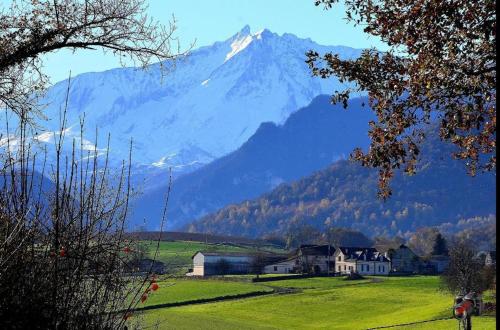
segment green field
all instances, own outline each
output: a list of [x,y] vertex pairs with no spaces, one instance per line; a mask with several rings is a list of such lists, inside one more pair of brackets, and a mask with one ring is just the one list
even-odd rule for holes
[[[218,244],[189,241],[161,241],[158,251],[157,260],[164,262],[167,268],[168,273],[177,275],[184,274],[192,267],[192,261],[191,257],[198,251],[225,252],[255,252],[257,248],[249,246],[238,246],[222,244]],[[157,241],[143,241],[140,243],[147,248],[148,253],[148,257],[153,258],[156,250]],[[260,249],[279,253],[284,253],[285,251],[277,249],[267,248]]]
[[248,282],[225,281],[219,280],[179,280],[170,280],[158,282],[160,289],[150,294],[145,304],[140,304],[139,307],[144,306],[152,306],[160,304],[179,302],[190,301],[200,299],[213,298],[223,296],[229,296],[253,292],[264,291],[269,292],[273,289],[266,286],[258,285]]
[[[293,288],[298,292],[287,294],[274,294],[250,298],[151,310],[143,314],[145,323],[163,329],[325,329],[364,329],[447,317],[451,315],[452,296],[439,291],[439,278],[427,276],[401,278],[376,277],[358,281],[346,281],[341,278],[320,278],[298,279],[257,283],[233,282],[213,280],[184,280],[166,281],[175,284],[169,287],[164,283],[159,291],[152,295],[148,304],[159,304],[167,302],[191,300],[201,297],[213,297],[265,289],[278,288]],[[392,328],[393,329],[457,329],[457,323],[454,319]],[[496,320],[492,317],[475,317],[473,321],[474,329],[496,329]]]

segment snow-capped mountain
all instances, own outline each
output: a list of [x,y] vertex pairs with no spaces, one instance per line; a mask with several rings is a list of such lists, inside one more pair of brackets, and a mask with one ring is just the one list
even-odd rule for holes
[[[246,27],[227,40],[194,50],[190,55],[178,62],[162,80],[158,63],[145,71],[134,68],[120,68],[102,72],[81,74],[71,79],[67,118],[68,122],[67,135],[79,137],[79,117],[85,114],[86,130],[84,144],[91,149],[95,136],[95,126],[99,131],[99,146],[104,148],[108,132],[111,136],[110,155],[113,160],[128,159],[129,139],[133,138],[133,160],[135,168],[164,168],[172,166],[178,171],[196,168],[237,149],[254,133],[262,122],[283,123],[292,112],[306,105],[316,96],[344,88],[334,79],[323,80],[312,76],[305,62],[307,50],[314,49],[320,52],[333,51],[345,58],[359,57],[360,50],[338,46],[321,46],[309,39],[301,39],[291,34],[278,35],[266,29],[253,33]],[[46,114],[49,120],[41,124],[50,131],[58,129],[60,108],[64,103],[68,81],[63,81],[54,85],[48,92],[44,102],[48,104]],[[48,135],[39,141],[52,141]]]
[[[235,204],[255,198],[264,193],[269,192],[282,183],[288,183],[323,169],[335,161],[347,158],[356,146],[366,150],[369,143],[368,131],[369,127],[368,121],[376,119],[374,113],[361,105],[368,102],[366,97],[350,99],[347,112],[341,104],[331,105],[329,96],[322,95],[317,97],[306,107],[299,109],[289,116],[283,125],[276,125],[272,123],[262,123],[254,134],[237,150],[179,178],[174,182],[168,204],[168,220],[166,225],[169,230],[177,230],[188,225],[192,221],[214,212],[230,204]],[[148,183],[149,190],[131,202],[130,227],[135,229],[139,226],[157,229],[162,214],[165,194],[168,189],[166,178],[159,176],[154,180],[148,180],[159,184],[155,187]]]

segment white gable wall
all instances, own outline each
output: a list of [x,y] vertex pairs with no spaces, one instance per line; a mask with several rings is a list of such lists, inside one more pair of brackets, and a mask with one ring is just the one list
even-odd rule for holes
[[195,254],[195,255],[193,258],[193,274],[191,275],[198,276],[204,276],[204,266],[205,256],[201,253],[199,252]]

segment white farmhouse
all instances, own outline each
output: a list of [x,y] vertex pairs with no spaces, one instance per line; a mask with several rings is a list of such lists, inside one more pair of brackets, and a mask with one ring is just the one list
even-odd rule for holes
[[348,247],[338,247],[334,253],[335,265],[335,271],[342,274],[357,273],[361,275],[388,275],[390,271],[390,261],[381,253],[374,248]]

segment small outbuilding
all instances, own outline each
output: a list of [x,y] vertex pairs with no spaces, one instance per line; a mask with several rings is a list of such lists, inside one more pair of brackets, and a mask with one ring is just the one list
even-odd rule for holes
[[267,274],[285,274],[296,273],[298,268],[299,262],[296,256],[291,258],[287,259],[267,265],[264,268],[264,273]]
[[186,274],[189,276],[204,276],[217,275],[240,274],[245,274],[250,273],[253,256],[249,254],[230,252],[214,252],[198,251],[192,256],[193,264],[192,272]]

